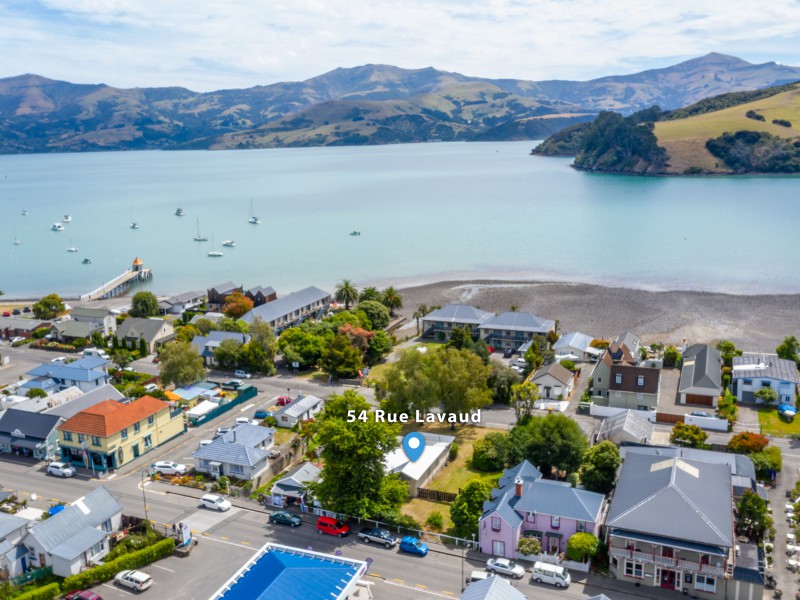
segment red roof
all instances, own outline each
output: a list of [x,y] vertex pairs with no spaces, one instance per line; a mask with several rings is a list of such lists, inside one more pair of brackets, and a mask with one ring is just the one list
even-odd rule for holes
[[168,403],[149,396],[144,396],[127,404],[112,400],[106,400],[80,412],[59,426],[57,430],[79,433],[101,437],[107,437],[169,407]]

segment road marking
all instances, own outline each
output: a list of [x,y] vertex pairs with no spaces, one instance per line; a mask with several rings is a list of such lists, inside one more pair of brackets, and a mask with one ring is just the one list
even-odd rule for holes
[[448,591],[443,591],[440,593],[452,596],[456,596],[455,595],[453,592]]
[[376,573],[369,573],[368,576],[375,577],[375,578],[379,578],[383,579],[384,578],[380,575]]
[[252,403],[245,406],[239,410],[240,413],[252,408],[256,405]]
[[422,584],[415,584],[416,586],[417,587],[425,589],[429,589],[427,588],[429,587]]
[[159,565],[153,563],[152,562],[150,566],[164,570],[169,572],[174,573],[175,571]]
[[404,580],[400,579],[395,579],[397,578],[393,579],[393,581],[400,583],[404,583]]
[[106,480],[112,480],[116,478],[117,478],[118,475],[115,473],[111,475],[107,477],[106,476]]
[[217,542],[234,546],[247,549],[252,551],[253,548],[241,544],[223,540],[215,538],[203,533],[205,540],[211,541],[215,541]]
[[220,539],[223,540],[228,540],[231,539],[225,536],[220,536]]
[[386,584],[404,588],[405,589],[412,589],[418,592],[434,596],[445,598],[452,598],[454,595],[448,595],[442,594],[428,590],[419,589],[397,583],[387,580],[383,580]]

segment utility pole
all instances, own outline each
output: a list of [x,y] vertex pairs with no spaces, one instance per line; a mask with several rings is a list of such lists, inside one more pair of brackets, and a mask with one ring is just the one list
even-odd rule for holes
[[145,517],[146,522],[148,519],[148,510],[145,491],[144,481],[144,477],[145,471],[144,473],[144,469],[141,473],[141,486],[143,497],[143,501]]

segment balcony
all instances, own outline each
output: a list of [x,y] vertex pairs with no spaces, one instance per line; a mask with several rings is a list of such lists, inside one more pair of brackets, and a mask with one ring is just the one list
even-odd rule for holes
[[674,567],[674,568],[695,573],[702,573],[721,577],[726,575],[724,567],[717,567],[712,565],[689,561],[677,558],[655,555],[651,553],[633,551],[623,548],[611,547],[608,554],[621,558],[625,558],[647,564],[655,564],[659,566]]

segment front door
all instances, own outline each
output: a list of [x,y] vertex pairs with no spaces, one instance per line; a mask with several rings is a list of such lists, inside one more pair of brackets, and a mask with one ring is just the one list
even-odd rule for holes
[[493,542],[492,551],[493,555],[503,557],[505,557],[505,544],[503,541],[495,540]]
[[676,589],[676,572],[672,570],[665,569],[661,569],[660,580],[660,587],[672,590]]
[[140,453],[139,452],[139,447],[138,443],[133,445],[133,454],[134,458],[139,457]]
[[547,552],[550,554],[557,554],[559,551],[559,539],[555,537],[551,537],[547,536],[548,543]]

